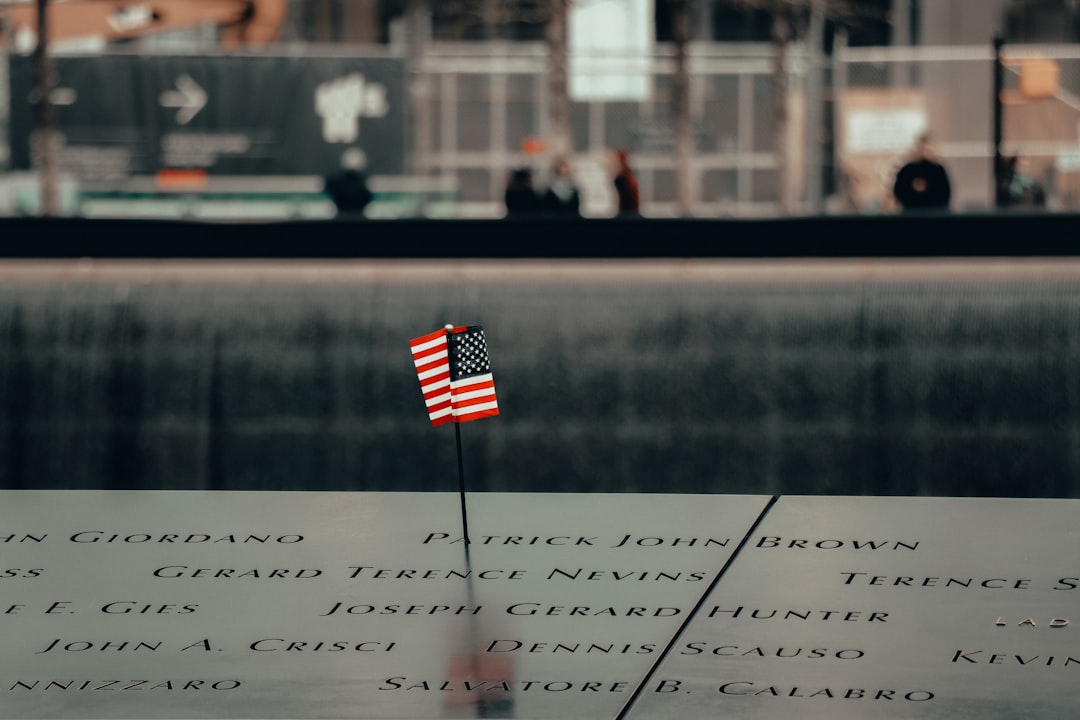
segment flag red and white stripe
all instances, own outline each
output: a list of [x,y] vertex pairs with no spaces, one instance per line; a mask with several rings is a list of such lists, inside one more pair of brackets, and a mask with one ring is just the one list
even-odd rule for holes
[[411,340],[410,346],[428,413],[434,427],[449,422],[465,422],[495,415],[499,412],[483,331],[480,326],[457,326],[449,330],[439,330]]

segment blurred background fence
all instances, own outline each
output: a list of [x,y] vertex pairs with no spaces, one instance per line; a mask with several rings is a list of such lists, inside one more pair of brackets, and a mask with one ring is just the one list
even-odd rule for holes
[[[59,152],[65,211],[95,216],[251,217],[328,217],[334,209],[321,189],[321,174],[333,171],[348,151],[359,149],[369,160],[377,197],[370,214],[384,218],[405,215],[497,217],[503,214],[502,192],[510,170],[528,165],[542,186],[551,167],[547,57],[543,43],[434,43],[417,60],[393,49],[336,49],[332,55],[295,55],[273,47],[241,54],[189,56],[146,52],[59,56],[56,60],[60,98],[58,126],[66,142]],[[919,132],[929,131],[954,181],[954,211],[993,208],[993,50],[991,46],[843,47],[841,36],[832,54],[810,53],[804,44],[792,45],[785,68],[787,111],[782,174],[774,105],[773,47],[766,43],[690,43],[690,106],[695,148],[690,161],[691,215],[702,217],[776,215],[784,192],[789,213],[890,211],[892,176]],[[609,159],[612,149],[627,148],[641,184],[643,214],[658,217],[678,215],[672,107],[673,48],[660,42],[647,62],[650,91],[644,99],[571,101],[574,170],[584,194],[584,214],[595,217],[611,216],[616,208]],[[1029,158],[1032,173],[1046,185],[1051,210],[1080,207],[1080,45],[1010,47],[1006,61],[1002,149]],[[28,57],[13,53],[0,71],[5,106],[0,111],[0,128],[9,131],[7,173],[0,173],[0,214],[36,212],[34,137]],[[348,141],[319,138],[315,125],[314,89],[356,75],[379,82],[391,105],[383,116],[354,111],[359,136]],[[165,149],[155,158],[154,141],[173,149],[186,132],[235,139],[237,126],[249,134],[246,146],[224,146],[235,165],[204,163],[214,185],[164,182],[158,171],[174,169]],[[109,113],[131,104],[123,120],[87,120],[89,92],[70,89],[94,67],[116,68],[125,58],[135,63],[128,80],[142,91],[117,95]],[[207,108],[187,126],[170,128],[158,100],[184,75],[197,79]],[[1060,80],[1051,94],[1034,100],[1020,92],[1020,64],[1037,58],[1053,60]],[[302,78],[298,89],[227,81],[234,67],[259,63]],[[138,145],[148,162],[112,178],[103,148]],[[222,108],[227,97],[258,119],[230,118]],[[290,152],[289,162],[265,163],[271,136],[277,137],[279,160]],[[155,58],[170,69],[146,79]],[[320,165],[298,167],[297,158],[322,159]],[[376,126],[381,119],[396,129],[396,135]],[[95,122],[96,133],[79,135]],[[279,115],[281,127],[266,125]]]

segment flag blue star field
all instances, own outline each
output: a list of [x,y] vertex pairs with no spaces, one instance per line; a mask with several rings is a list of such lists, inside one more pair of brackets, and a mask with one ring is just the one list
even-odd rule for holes
[[456,326],[449,330],[441,329],[410,341],[410,346],[428,413],[433,427],[449,422],[465,422],[499,414],[484,332],[481,326]]

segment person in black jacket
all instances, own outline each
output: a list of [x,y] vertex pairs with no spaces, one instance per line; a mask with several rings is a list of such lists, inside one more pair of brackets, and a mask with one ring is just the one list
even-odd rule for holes
[[951,184],[947,170],[932,151],[929,135],[924,133],[919,138],[908,160],[897,172],[893,188],[893,196],[905,212],[921,211],[948,210],[951,200]]
[[506,209],[506,218],[539,215],[541,207],[541,200],[534,187],[531,168],[521,167],[511,171],[504,193],[504,201]]
[[334,203],[339,218],[363,218],[366,209],[374,198],[374,193],[369,189],[367,176],[364,170],[366,162],[362,152],[354,149],[346,152],[342,159],[342,166],[338,171],[324,178],[324,191]]

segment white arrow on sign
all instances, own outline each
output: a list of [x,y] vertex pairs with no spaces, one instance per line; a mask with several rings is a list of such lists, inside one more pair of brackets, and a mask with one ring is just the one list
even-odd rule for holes
[[171,90],[161,93],[159,100],[162,107],[174,107],[179,108],[176,118],[178,123],[182,125],[188,124],[206,104],[207,96],[204,90],[187,74],[181,74],[176,81],[177,90]]

